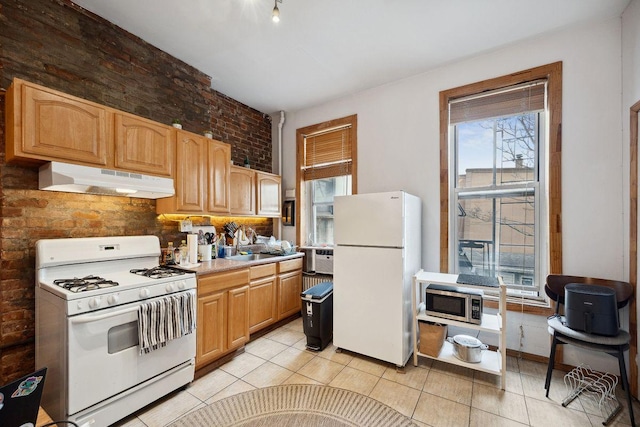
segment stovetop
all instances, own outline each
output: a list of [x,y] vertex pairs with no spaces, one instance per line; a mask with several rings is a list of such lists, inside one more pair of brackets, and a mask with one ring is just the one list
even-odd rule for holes
[[36,280],[37,292],[45,292],[60,299],[67,307],[67,314],[72,315],[113,307],[197,288],[196,273],[175,267],[159,267],[160,246],[158,238],[154,236],[127,237],[82,238],[39,240],[36,245]]
[[101,277],[93,275],[79,277],[81,278],[59,279],[55,279],[53,283],[63,288],[76,293],[117,286],[120,283],[105,279]]
[[[120,282],[94,274],[90,274],[85,276],[54,279],[52,283],[64,289],[74,293],[87,292],[113,287],[119,286]],[[149,268],[138,268],[130,269],[129,273],[145,277],[151,279],[162,279],[185,275],[187,271],[167,266],[156,266]],[[123,285],[131,285],[133,279],[127,278]]]
[[152,268],[139,268],[131,269],[130,272],[131,273],[155,279],[179,276],[186,274],[185,270],[183,270],[169,266],[157,266]]

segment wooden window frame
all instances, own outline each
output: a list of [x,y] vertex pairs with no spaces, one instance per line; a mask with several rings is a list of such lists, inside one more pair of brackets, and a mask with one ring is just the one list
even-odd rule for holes
[[304,202],[303,191],[302,191],[305,181],[302,167],[304,163],[304,150],[305,138],[310,135],[327,132],[332,129],[350,127],[349,133],[351,148],[351,164],[350,168],[352,187],[352,194],[357,194],[357,114],[348,116],[296,129],[296,199],[299,207],[295,213],[298,226],[296,230],[296,240],[301,245],[306,241],[307,229],[308,224],[301,218],[306,218],[307,212],[307,207]]
[[[548,233],[549,245],[548,274],[562,274],[562,234],[561,221],[562,217],[561,194],[561,157],[562,101],[562,61],[514,73],[439,92],[440,118],[440,272],[448,272],[449,262],[449,103],[453,100],[538,80],[546,79],[548,83],[547,89],[548,121],[549,134],[547,143],[548,199]],[[507,307],[519,311],[523,309],[522,304],[511,303]],[[540,314],[540,307],[532,307],[532,312]]]

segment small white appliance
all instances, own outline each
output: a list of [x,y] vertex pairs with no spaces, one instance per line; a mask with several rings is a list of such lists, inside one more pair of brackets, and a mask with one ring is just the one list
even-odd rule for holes
[[419,271],[421,263],[421,220],[422,204],[419,198],[402,191],[341,196],[334,199],[334,331],[333,342],[335,346],[401,366],[405,365],[410,356],[413,347],[411,339],[412,330],[411,295],[413,275]]
[[[192,381],[194,377],[196,343],[195,322],[196,277],[194,273],[185,270],[158,266],[160,244],[157,236],[121,236],[38,240],[36,244],[36,340],[35,345],[36,365],[49,367],[41,405],[54,420],[69,420],[81,425],[96,427],[108,426],[174,390]],[[158,348],[151,350],[142,343],[159,329],[158,319],[162,319],[165,325],[178,319],[179,332],[173,327],[170,333],[175,339],[149,342]],[[140,334],[141,330],[151,334]]]
[[299,248],[305,253],[305,257],[303,265],[303,271],[308,273],[329,274],[333,274],[333,247],[322,247],[304,246]]

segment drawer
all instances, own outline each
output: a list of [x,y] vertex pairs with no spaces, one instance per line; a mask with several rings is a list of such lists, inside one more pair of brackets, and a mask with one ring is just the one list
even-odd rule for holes
[[197,278],[198,296],[206,295],[213,292],[245,285],[249,284],[249,268],[230,271],[228,272],[218,273],[202,276]]
[[250,267],[250,279],[253,280],[265,277],[272,276],[276,275],[276,267],[277,263],[271,263],[267,264],[259,265]]
[[302,258],[298,258],[294,259],[285,261],[282,261],[278,263],[278,272],[281,273],[298,270],[301,270],[303,262],[302,263]]

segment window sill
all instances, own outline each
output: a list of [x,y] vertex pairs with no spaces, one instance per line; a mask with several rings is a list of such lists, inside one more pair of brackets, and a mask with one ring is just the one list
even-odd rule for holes
[[[550,305],[548,301],[530,300],[519,298],[507,297],[507,311],[518,312],[544,316],[548,316],[554,314],[554,310]],[[489,296],[485,296],[484,305],[487,308],[498,309],[498,300]]]

